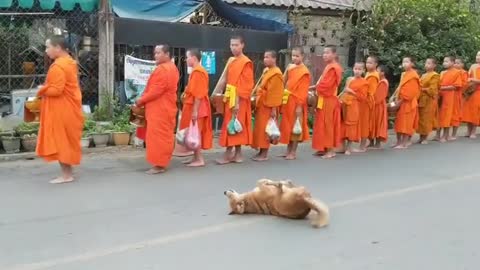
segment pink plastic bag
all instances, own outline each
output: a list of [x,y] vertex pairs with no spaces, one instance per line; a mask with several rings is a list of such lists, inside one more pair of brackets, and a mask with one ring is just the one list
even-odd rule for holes
[[201,144],[200,139],[201,141],[199,129],[196,121],[192,121],[189,127],[186,132],[185,139],[185,146],[190,150],[195,151],[193,150],[197,150],[200,148]]

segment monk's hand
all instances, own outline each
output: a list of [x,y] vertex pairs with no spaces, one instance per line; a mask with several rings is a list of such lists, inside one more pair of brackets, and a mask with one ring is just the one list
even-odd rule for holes
[[303,111],[302,107],[298,106],[295,111],[297,118],[300,118],[302,116],[303,112]]
[[270,113],[271,118],[274,118],[275,119],[277,115],[276,110],[276,108],[272,108],[271,111],[271,115]]
[[236,117],[239,111],[239,104],[237,103],[232,109],[232,112]]

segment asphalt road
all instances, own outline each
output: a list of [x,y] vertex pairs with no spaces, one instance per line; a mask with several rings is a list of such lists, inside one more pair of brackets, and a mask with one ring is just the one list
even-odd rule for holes
[[[184,168],[179,159],[175,160],[170,171],[165,175],[148,176],[143,173],[148,167],[139,154],[107,154],[87,158],[78,171],[79,182],[66,185],[51,185],[46,182],[58,173],[56,165],[46,165],[39,161],[28,161],[0,164],[0,269],[11,270],[63,269],[74,270],[206,269],[211,270],[269,269],[390,270],[421,269],[450,270],[477,270],[479,266],[480,241],[479,226],[480,186],[479,141],[462,140],[454,143],[418,146],[406,151],[383,150],[325,161],[311,156],[309,147],[303,146],[298,160],[289,162],[275,158],[267,163],[249,162],[221,167],[211,163],[218,155],[209,155],[209,167],[197,169]],[[324,229],[312,229],[307,221],[294,221],[264,216],[229,216],[224,190],[230,188],[240,191],[250,190],[261,177],[292,180],[308,187],[314,196],[331,206],[331,225]]]

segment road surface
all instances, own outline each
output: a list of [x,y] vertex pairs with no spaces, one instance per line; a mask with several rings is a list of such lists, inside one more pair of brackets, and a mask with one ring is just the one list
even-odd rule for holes
[[[394,270],[418,269],[453,270],[479,269],[479,241],[480,169],[479,156],[480,142],[462,139],[455,143],[418,146],[406,151],[383,150],[325,161],[312,157],[307,145],[302,146],[298,161],[287,162],[276,158],[266,163],[249,162],[221,167],[212,164],[218,154],[208,156],[210,164],[205,168],[196,169],[184,168],[179,159],[175,160],[170,171],[165,175],[147,176],[142,172],[149,168],[139,154],[105,154],[86,158],[78,173],[79,182],[65,185],[50,185],[47,181],[57,174],[57,167],[37,161],[0,163],[0,269],[11,270],[89,270],[194,269],[223,270],[265,269]],[[313,195],[331,206],[331,225],[324,229],[312,229],[307,221],[295,221],[263,216],[229,216],[224,190],[232,188],[240,192],[251,189],[261,177],[292,180],[308,187]],[[281,149],[275,149],[273,154],[278,154]]]

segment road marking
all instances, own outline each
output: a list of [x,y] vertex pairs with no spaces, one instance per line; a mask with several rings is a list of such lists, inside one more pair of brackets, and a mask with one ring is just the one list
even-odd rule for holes
[[[4,270],[41,270],[77,262],[89,261],[103,257],[135,250],[144,249],[150,247],[159,246],[184,240],[198,237],[235,228],[249,225],[260,222],[261,218],[252,217],[245,220],[228,222],[201,228],[168,236],[164,236],[153,239],[138,242],[105,249],[96,250],[76,255],[68,256],[61,258],[43,261],[35,263],[17,265],[4,268]],[[391,197],[400,196],[406,194],[426,190],[430,190],[442,186],[456,183],[476,180],[480,180],[480,173],[445,180],[441,180],[430,183],[412,186],[405,188],[377,193],[359,197],[344,201],[334,202],[329,205],[331,209],[360,204]]]

